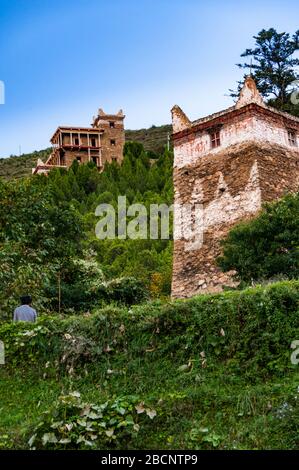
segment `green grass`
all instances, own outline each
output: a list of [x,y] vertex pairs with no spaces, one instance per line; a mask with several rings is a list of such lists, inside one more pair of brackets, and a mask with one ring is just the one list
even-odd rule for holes
[[[150,375],[135,373],[129,380],[120,382],[115,378],[108,378],[102,382],[100,376],[91,372],[89,377],[72,379],[65,377],[59,382],[53,378],[44,379],[30,374],[23,376],[17,372],[13,375],[1,372],[0,392],[1,396],[0,421],[0,448],[26,448],[26,442],[33,429],[39,422],[43,412],[50,408],[61,392],[72,390],[78,390],[87,402],[102,402],[112,395],[138,394],[146,403],[150,403],[157,411],[157,417],[148,425],[141,429],[138,437],[130,447],[144,449],[199,449],[203,448],[236,449],[298,449],[298,423],[287,416],[281,419],[275,418],[275,414],[286,402],[293,403],[298,388],[299,376],[297,371],[276,380],[262,381],[252,384],[245,378],[234,376],[227,377],[226,368],[220,368],[211,373],[203,374],[198,370],[178,376],[174,368],[165,373],[164,364],[154,364],[155,373]],[[202,441],[206,438],[212,442]]]
[[47,409],[59,393],[60,388],[60,384],[53,380],[46,381],[41,377],[32,376],[31,374],[23,374],[16,370],[13,375],[7,373],[1,369],[0,374],[1,379],[0,384],[0,394],[1,398],[0,413],[0,448],[22,448],[24,445],[24,435],[29,427],[37,423],[43,411]]
[[[290,343],[299,337],[299,282],[295,281],[217,295],[201,296],[185,301],[162,304],[157,302],[128,310],[107,307],[86,318],[71,317],[66,319],[46,318],[39,320],[40,330],[35,330],[36,326],[3,324],[0,328],[0,336],[7,348],[7,365],[0,368],[0,448],[26,448],[28,439],[39,422],[43,411],[52,410],[59,395],[74,390],[79,391],[86,402],[101,403],[112,397],[135,395],[157,412],[157,416],[142,425],[137,436],[129,440],[120,448],[156,449],[298,449],[299,439],[298,427],[299,417],[299,367],[290,363]],[[22,333],[32,330],[38,333],[31,337]],[[225,332],[224,337],[219,333],[221,324]]]

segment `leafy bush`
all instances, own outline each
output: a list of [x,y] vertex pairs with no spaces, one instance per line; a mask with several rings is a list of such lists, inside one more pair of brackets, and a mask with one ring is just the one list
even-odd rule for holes
[[29,440],[29,447],[36,449],[84,449],[88,448],[105,449],[108,447],[112,448],[117,445],[122,445],[122,448],[126,448],[137,434],[143,422],[148,418],[153,419],[156,415],[156,411],[147,407],[136,396],[117,397],[100,404],[88,403],[82,401],[80,393],[75,391],[68,394],[60,396],[58,400],[54,405],[52,410],[44,413],[41,421],[35,429],[33,434]]
[[258,287],[247,290],[195,297],[186,301],[180,301],[164,304],[157,302],[139,306],[130,309],[110,307],[100,309],[94,314],[82,317],[75,316],[65,319],[45,317],[36,324],[5,324],[0,327],[0,339],[5,342],[6,363],[8,368],[32,364],[41,369],[49,362],[48,368],[58,374],[66,370],[71,374],[78,374],[88,365],[109,363],[109,369],[120,354],[126,365],[130,358],[143,357],[145,351],[150,350],[153,357],[157,354],[167,358],[171,357],[179,366],[187,364],[189,369],[195,365],[201,368],[208,368],[219,362],[225,364],[232,371],[241,369],[246,373],[254,375],[282,374],[285,370],[293,367],[290,361],[290,342],[299,337],[299,281],[287,281],[264,287]]
[[[158,301],[128,308],[108,306],[88,315],[65,317],[41,317],[37,324],[7,323],[0,325],[0,339],[4,342],[6,363],[0,370],[1,413],[0,436],[0,447],[26,448],[29,437],[36,433],[36,442],[31,443],[31,448],[90,448],[86,441],[95,442],[94,448],[176,449],[189,448],[207,449],[298,448],[298,367],[291,363],[291,342],[299,337],[299,281],[287,281],[271,285],[213,295],[198,296],[188,300],[165,303]],[[79,402],[101,406],[108,401],[107,408],[102,412],[106,426],[97,431],[102,418],[96,419],[90,430],[85,427],[81,408],[75,405],[65,419],[66,404],[56,400],[70,388],[81,392],[85,399]],[[134,424],[141,426],[138,434],[131,421],[124,429],[117,427],[122,417],[118,416],[113,440],[103,432],[110,429],[111,405],[118,400],[127,402],[125,420],[131,413]],[[148,409],[157,408],[157,417],[152,421],[144,414],[128,408],[132,405]],[[141,398],[136,402],[128,398],[135,395]],[[54,424],[61,421],[61,431]],[[88,433],[97,435],[94,441]],[[16,397],[12,407],[12,396]],[[90,408],[95,414],[99,410]],[[142,401],[153,406],[145,406]]]
[[125,305],[129,305],[136,304],[140,303],[144,301],[148,298],[148,293],[142,281],[131,277],[122,277],[124,278],[114,279],[106,284],[106,296],[108,301],[115,301]]
[[247,283],[253,280],[259,280],[272,278],[278,275],[283,275],[290,279],[298,277],[299,273],[299,193],[295,195],[288,195],[281,200],[277,202],[266,204],[261,214],[254,219],[248,222],[243,222],[234,227],[222,244],[223,248],[223,255],[219,258],[218,262],[220,266],[224,271],[235,270],[239,278]]

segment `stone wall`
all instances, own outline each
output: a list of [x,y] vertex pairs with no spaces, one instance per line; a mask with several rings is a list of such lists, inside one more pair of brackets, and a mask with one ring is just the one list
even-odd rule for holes
[[[190,248],[190,241],[185,239],[175,240],[174,245],[174,257],[172,291],[173,297],[188,297],[201,292],[219,292],[225,285],[234,286],[233,273],[221,273],[216,263],[216,259],[221,253],[220,240],[224,238],[232,226],[239,221],[252,217],[259,211],[263,202],[273,200],[282,197],[284,193],[299,190],[299,156],[298,149],[288,149],[286,145],[274,145],[257,139],[231,145],[227,148],[219,148],[217,152],[211,151],[200,158],[185,160],[184,165],[176,165],[174,169],[175,204],[202,204],[202,218],[203,240],[202,246],[195,249]],[[185,225],[191,222],[185,220]]]
[[97,150],[90,150],[90,156],[89,158],[88,150],[76,149],[78,150],[75,149],[71,150],[66,150],[64,156],[64,164],[69,168],[75,159],[80,158],[79,164],[80,163],[85,164],[92,160],[92,157],[96,157],[98,166],[100,165],[99,151]]
[[[220,115],[218,118],[195,125],[190,123],[190,128],[182,129],[181,136],[178,134],[174,135],[175,144],[175,149],[174,166],[180,168],[193,163],[206,154],[216,154],[236,144],[252,140],[258,141],[262,143],[266,141],[270,143],[293,149],[288,140],[288,125],[293,125],[283,116],[278,114],[268,113],[267,109],[253,105],[248,105],[242,109],[236,110],[226,115]],[[209,126],[221,125],[220,133],[221,145],[211,150],[211,141],[210,139]],[[299,143],[299,122],[297,122],[294,129],[297,134],[297,140]],[[176,115],[173,111],[173,118],[177,119]]]
[[101,136],[101,147],[102,157],[103,163],[107,161],[111,163],[113,160],[121,163],[123,156],[123,149],[125,141],[124,127],[122,121],[115,121],[115,127],[111,128],[109,122],[104,122],[99,124],[104,131],[104,132]]
[[123,156],[123,149],[125,141],[124,124],[124,120],[125,116],[121,110],[116,114],[107,114],[101,109],[98,110],[98,115],[94,118],[92,126],[96,129],[103,131],[101,135],[101,149],[102,159],[103,163],[115,161],[121,163]]

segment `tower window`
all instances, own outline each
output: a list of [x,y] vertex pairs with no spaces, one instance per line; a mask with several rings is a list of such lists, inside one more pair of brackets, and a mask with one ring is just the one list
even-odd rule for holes
[[288,139],[289,145],[293,146],[297,146],[296,135],[297,134],[293,131],[289,130],[288,133]]
[[211,148],[215,148],[219,146],[220,146],[221,142],[220,141],[220,130],[217,130],[210,133],[211,143]]
[[114,121],[111,121],[109,122],[110,128],[115,128],[115,122]]
[[116,144],[116,143],[115,139],[111,139],[110,142],[111,146],[115,146]]

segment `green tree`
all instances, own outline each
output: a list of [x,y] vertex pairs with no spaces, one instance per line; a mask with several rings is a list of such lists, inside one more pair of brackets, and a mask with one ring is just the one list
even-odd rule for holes
[[[293,55],[299,50],[299,30],[294,33],[293,36],[286,32],[278,33],[273,27],[267,30],[263,29],[254,37],[255,41],[255,47],[247,49],[240,56],[251,60],[251,62],[247,60],[245,62],[237,64],[241,69],[252,70],[252,75],[256,82],[259,90],[264,97],[271,99],[270,104],[284,110],[285,105],[289,104],[289,97],[292,90],[291,84],[299,78],[299,74],[296,68],[299,64],[299,59]],[[297,107],[293,105],[288,111],[293,111]],[[238,82],[240,91],[243,82]],[[237,96],[236,92],[232,92],[231,96]]]
[[126,142],[124,150],[124,159],[121,165],[114,163],[107,163],[103,172],[99,173],[94,163],[80,165],[76,160],[69,170],[61,169],[53,169],[48,176],[37,176],[11,183],[0,183],[0,263],[3,268],[0,274],[0,308],[4,314],[10,314],[21,293],[27,290],[39,301],[38,307],[49,306],[54,309],[74,308],[78,311],[89,307],[89,302],[93,303],[101,300],[93,289],[93,275],[87,273],[83,275],[78,266],[78,260],[90,262],[84,253],[94,252],[95,256],[92,262],[100,263],[99,267],[109,282],[116,278],[136,278],[149,288],[152,274],[161,273],[160,277],[156,276],[160,283],[157,289],[164,294],[169,293],[171,270],[171,256],[172,246],[170,240],[98,240],[95,236],[95,225],[98,220],[95,216],[95,209],[99,203],[108,203],[117,208],[118,195],[127,195],[128,204],[136,202],[143,203],[149,211],[150,203],[163,204],[171,204],[173,199],[172,174],[172,152],[165,151],[154,161],[150,161],[149,156],[139,142]]
[[27,291],[35,296],[35,304],[41,307],[46,301],[44,293],[45,286],[53,281],[66,266],[70,263],[73,258],[81,253],[81,245],[83,234],[81,218],[72,204],[62,201],[58,203],[53,201],[53,189],[45,176],[13,182],[4,183],[0,181],[0,263],[1,267],[0,276],[0,304],[1,316],[10,315],[12,307],[18,300],[19,295]]

